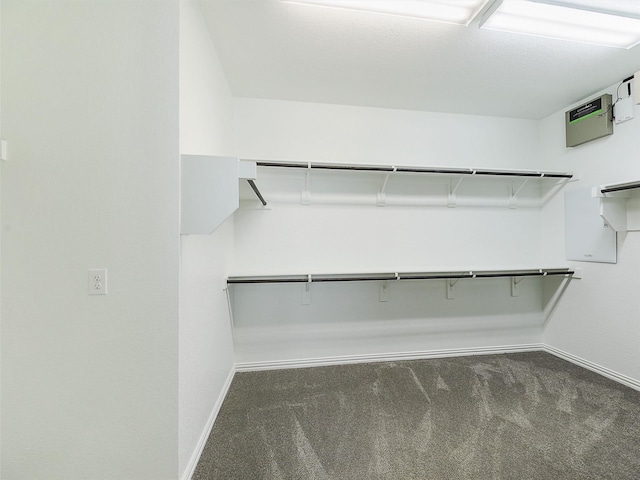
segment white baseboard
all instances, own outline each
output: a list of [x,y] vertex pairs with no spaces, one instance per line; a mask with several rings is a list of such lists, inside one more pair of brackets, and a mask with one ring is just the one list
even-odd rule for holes
[[551,354],[577,365],[592,371],[631,388],[640,391],[640,381],[619,373],[597,364],[589,361],[577,356],[545,344],[543,346],[543,350]]
[[388,353],[359,355],[351,355],[291,360],[236,363],[235,368],[237,372],[266,370],[299,368],[362,363],[438,358],[461,356],[498,354],[522,352],[539,351],[544,349],[542,344],[522,344],[516,345],[446,349],[411,352]]
[[543,351],[604,376],[629,387],[640,391],[640,381],[614,371],[607,368],[551,346],[544,344],[522,344],[518,345],[432,350],[424,351],[340,356],[274,361],[236,363],[235,370],[239,372],[250,371],[299,368],[362,363],[407,360],[477,355],[485,355],[537,351]]
[[207,440],[210,434],[223,402],[228,392],[236,371],[236,369],[232,368],[228,376],[214,405],[211,413],[194,451],[181,477],[181,480],[190,480],[194,472],[205,446]]

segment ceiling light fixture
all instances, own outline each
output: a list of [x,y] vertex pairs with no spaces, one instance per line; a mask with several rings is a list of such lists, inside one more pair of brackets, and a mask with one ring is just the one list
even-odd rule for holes
[[280,0],[286,3],[291,3],[320,6],[363,11],[424,19],[434,21],[468,26],[489,0],[459,0],[455,1],[437,0]]
[[640,9],[637,2],[627,2],[629,9],[621,9],[622,2],[587,0],[568,0],[555,2],[547,0],[497,0],[484,15],[480,23],[480,28],[591,44],[596,45],[629,49],[640,43]]

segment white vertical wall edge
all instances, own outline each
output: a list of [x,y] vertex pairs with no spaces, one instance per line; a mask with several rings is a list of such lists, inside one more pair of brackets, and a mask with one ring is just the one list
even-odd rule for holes
[[6,140],[0,140],[0,160],[5,161],[9,160],[8,159],[8,145]]
[[542,349],[548,353],[549,353],[581,367],[585,368],[631,388],[640,391],[640,381],[619,373],[597,364],[551,346],[545,344]]
[[232,368],[227,378],[215,403],[211,413],[193,453],[181,478],[181,480],[190,480],[194,473],[205,446],[221,407],[227,395],[236,371],[236,369]]

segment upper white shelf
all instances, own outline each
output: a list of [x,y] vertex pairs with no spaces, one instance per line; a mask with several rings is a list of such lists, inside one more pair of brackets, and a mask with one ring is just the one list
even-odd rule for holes
[[376,165],[352,164],[305,162],[294,162],[272,161],[250,160],[256,162],[257,167],[270,167],[304,169],[313,170],[328,170],[374,172],[387,173],[411,173],[457,175],[500,176],[516,177],[573,179],[573,174],[566,172],[526,170],[483,169],[428,166],[410,166]]
[[[464,204],[464,200],[459,203],[456,195],[466,198],[469,205],[495,188],[483,186],[479,191],[477,185],[499,181],[508,185],[508,190],[500,190],[501,199],[493,203],[507,205],[514,208],[518,205],[518,198],[532,194],[524,189],[528,182],[546,180],[553,183],[543,182],[546,188],[560,186],[574,178],[573,173],[553,171],[419,166],[375,165],[340,163],[299,162],[260,160],[250,160],[256,163],[260,173],[258,182],[266,197],[295,198],[301,193],[300,200],[302,204],[310,204],[313,178],[314,199],[327,198],[332,202],[376,203],[380,207],[388,204],[405,205],[446,205],[450,207]],[[463,183],[467,186],[467,179],[472,179],[476,187],[460,187]],[[535,196],[538,202],[544,196],[538,186]],[[549,189],[546,193],[550,195],[556,192]],[[431,188],[428,182],[431,177]]]
[[600,201],[600,215],[605,222],[617,232],[632,231],[640,231],[640,181],[628,182],[598,186],[593,188],[592,193],[592,197],[598,197]]

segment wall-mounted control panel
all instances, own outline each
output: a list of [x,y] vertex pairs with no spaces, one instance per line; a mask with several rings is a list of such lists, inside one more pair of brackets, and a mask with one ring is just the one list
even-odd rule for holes
[[572,147],[609,135],[613,134],[612,109],[612,95],[606,94],[593,99],[569,111],[565,112],[566,138],[566,147]]

